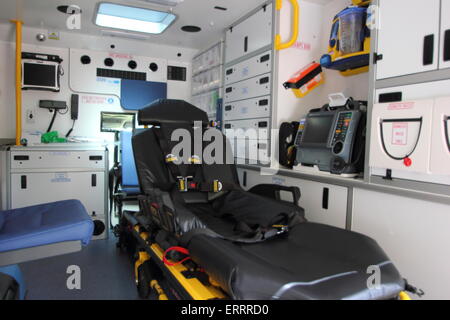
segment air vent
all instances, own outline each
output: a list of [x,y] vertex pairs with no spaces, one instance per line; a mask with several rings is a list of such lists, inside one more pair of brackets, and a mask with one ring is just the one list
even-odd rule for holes
[[97,68],[97,76],[100,77],[116,78],[130,80],[139,80],[146,81],[147,77],[146,73],[140,72],[127,71],[117,70],[107,69]]
[[187,69],[184,67],[172,66],[168,66],[168,80],[182,81],[186,81],[186,77]]

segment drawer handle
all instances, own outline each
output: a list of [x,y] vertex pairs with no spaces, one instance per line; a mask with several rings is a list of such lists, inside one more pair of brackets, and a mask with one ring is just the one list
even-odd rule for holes
[[267,128],[268,126],[268,122],[266,121],[262,122],[259,122],[258,125],[259,128]]
[[233,69],[229,69],[226,71],[226,75],[231,75],[233,73]]
[[231,129],[232,125],[231,127],[231,124],[225,124],[224,128],[225,126],[225,129]]
[[259,82],[260,85],[265,84],[269,82],[269,77],[263,77],[265,78],[261,78]]
[[445,31],[444,40],[444,61],[450,61],[450,29]]
[[328,210],[329,206],[329,188],[323,188],[322,206],[323,209]]
[[265,100],[260,100],[259,102],[259,106],[267,106],[269,102],[268,99],[263,99]]
[[227,88],[226,89],[226,93],[231,93],[233,90],[233,88],[231,87]]
[[27,176],[23,175],[21,177],[21,189],[27,189]]
[[389,93],[379,94],[379,103],[383,103],[396,102],[402,101],[402,92],[393,92]]
[[247,185],[247,173],[245,170],[243,173],[243,186],[246,187]]
[[104,158],[101,156],[90,156],[89,159],[91,161],[100,161]]
[[248,37],[247,35],[244,39],[244,52],[246,53],[248,50]]
[[225,107],[225,111],[231,111],[232,110],[232,106],[230,105],[226,106]]
[[92,187],[96,187],[97,185],[97,176],[96,174],[92,174],[91,177],[91,185]]
[[270,54],[267,54],[263,56],[260,58],[260,63],[263,63],[269,60],[270,60]]
[[29,160],[29,156],[23,155],[16,155],[18,156],[14,156],[14,160],[17,161],[27,161]]
[[423,57],[423,65],[429,65],[433,64],[434,58],[434,34],[429,35],[425,36],[424,40]]

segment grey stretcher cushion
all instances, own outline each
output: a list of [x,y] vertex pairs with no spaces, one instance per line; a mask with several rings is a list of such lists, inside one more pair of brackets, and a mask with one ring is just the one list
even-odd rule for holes
[[[198,235],[192,238],[188,248],[192,259],[209,272],[234,299],[385,299],[395,298],[406,284],[393,264],[374,240],[363,235],[324,225],[311,223],[304,223],[295,226],[287,235],[254,244],[239,244],[224,240],[203,235]],[[380,270],[379,286],[369,288],[368,284],[377,284],[370,279],[375,265]]]
[[93,222],[80,201],[76,200],[66,200],[57,202],[4,211],[0,211],[0,252],[10,251],[15,250],[46,245],[54,243],[70,241],[81,241],[83,245],[87,245],[92,237],[93,229]]

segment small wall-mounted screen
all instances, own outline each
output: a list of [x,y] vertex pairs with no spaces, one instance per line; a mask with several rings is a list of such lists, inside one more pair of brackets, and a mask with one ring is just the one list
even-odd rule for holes
[[334,114],[327,116],[313,116],[307,118],[306,123],[305,130],[303,134],[302,143],[310,143],[323,144],[327,144],[334,118]]
[[136,115],[133,113],[123,113],[105,112],[101,112],[101,132],[116,132],[129,131],[133,131],[135,127],[135,119]]
[[24,76],[23,83],[26,86],[51,87],[52,88],[57,86],[57,74],[56,65],[46,64],[28,63],[24,62],[24,68],[23,72]]

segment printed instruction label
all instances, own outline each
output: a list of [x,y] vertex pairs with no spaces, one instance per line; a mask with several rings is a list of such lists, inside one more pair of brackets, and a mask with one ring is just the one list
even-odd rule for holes
[[401,102],[399,103],[392,103],[388,105],[388,110],[398,110],[413,109],[415,105],[415,103],[413,102]]
[[393,124],[392,133],[392,145],[399,145],[404,146],[407,144],[408,136],[408,123],[395,123]]

